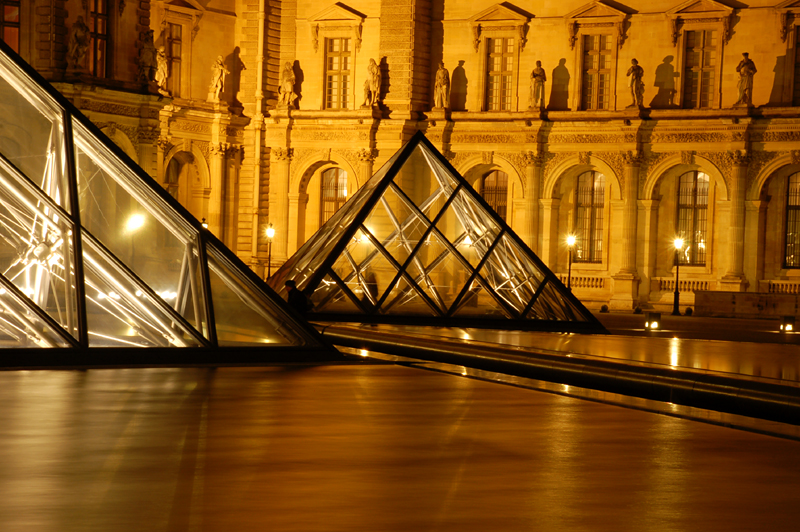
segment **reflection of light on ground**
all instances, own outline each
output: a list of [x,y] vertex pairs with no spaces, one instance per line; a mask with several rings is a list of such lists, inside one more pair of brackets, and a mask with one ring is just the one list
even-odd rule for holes
[[679,341],[678,338],[672,338],[670,341],[670,366],[678,366],[678,345]]

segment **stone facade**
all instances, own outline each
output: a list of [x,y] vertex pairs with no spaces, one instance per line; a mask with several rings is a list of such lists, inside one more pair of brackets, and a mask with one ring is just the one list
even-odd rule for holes
[[[21,0],[19,53],[62,91],[136,161],[260,274],[265,268],[268,248],[264,230],[270,222],[277,231],[272,246],[273,269],[287,259],[321,224],[323,173],[334,168],[345,170],[347,198],[419,128],[478,189],[491,172],[505,173],[507,220],[551,269],[566,277],[569,259],[566,236],[578,229],[579,175],[603,175],[602,204],[594,205],[591,259],[572,262],[572,290],[589,306],[670,308],[675,275],[673,239],[679,231],[679,189],[684,175],[709,176],[702,237],[688,235],[703,251],[680,268],[682,302],[692,305],[694,290],[798,293],[800,272],[789,259],[789,181],[800,167],[800,79],[795,79],[800,18],[800,1],[753,0],[747,4],[724,0],[528,1],[496,3],[488,0],[446,3],[423,0],[356,0],[334,3],[295,0],[109,1],[106,75],[68,67],[71,30],[79,15],[89,22],[97,0]],[[139,77],[141,55],[150,30],[155,48],[164,46],[170,62],[166,97]],[[450,107],[433,109],[435,74],[440,60],[450,72]],[[740,103],[741,85],[737,71],[745,51],[756,66],[750,105]],[[381,84],[376,105],[362,105],[370,60],[378,64]],[[543,108],[531,106],[531,74],[539,60],[546,74]],[[218,102],[208,99],[213,64],[220,54],[228,71]],[[644,70],[643,106],[633,105],[629,68],[634,58]],[[288,61],[294,75],[294,105],[280,108],[281,72]]]

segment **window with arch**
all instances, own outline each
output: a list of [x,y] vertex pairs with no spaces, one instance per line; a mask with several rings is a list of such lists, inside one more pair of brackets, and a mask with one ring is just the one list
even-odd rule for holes
[[601,173],[594,171],[588,171],[577,176],[575,192],[575,233],[576,239],[574,257],[574,262],[598,263],[602,261],[605,193],[605,176]]
[[795,173],[788,177],[787,190],[787,195],[785,243],[784,264],[784,268],[800,268],[800,173]]
[[10,46],[14,51],[19,52],[20,34],[20,0],[0,0],[0,4],[3,10],[3,15],[0,19],[0,38]]
[[347,200],[347,174],[345,170],[336,167],[325,170],[321,176],[321,212],[320,225],[324,224]]
[[706,245],[709,192],[709,176],[703,172],[691,171],[679,176],[677,210],[677,224],[676,231],[679,237],[684,240],[683,252],[678,255],[680,264],[697,265],[706,265]]
[[497,213],[506,222],[507,214],[508,175],[505,172],[499,171],[493,171],[481,179],[481,195],[484,199]]
[[91,5],[89,23],[91,40],[89,53],[91,74],[94,76],[103,78],[107,77],[109,38],[109,19],[108,0],[91,0]]
[[173,157],[169,162],[165,173],[164,184],[165,188],[170,195],[177,200],[178,199],[180,172],[181,166],[178,160]]

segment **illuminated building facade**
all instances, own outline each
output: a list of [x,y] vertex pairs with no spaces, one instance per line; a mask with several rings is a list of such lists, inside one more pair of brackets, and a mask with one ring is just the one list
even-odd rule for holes
[[674,237],[681,236],[687,244],[680,254],[682,302],[692,305],[694,290],[796,294],[800,289],[800,110],[799,0],[755,0],[746,4],[724,0],[543,1],[442,3],[425,0],[356,0],[335,3],[293,0],[132,1],[116,0],[4,0],[3,38],[126,152],[261,276],[269,253],[265,230],[270,222],[276,231],[271,248],[274,272],[419,129],[553,271],[566,278],[569,258],[566,236],[574,233],[572,290],[590,308],[670,307],[674,288]]

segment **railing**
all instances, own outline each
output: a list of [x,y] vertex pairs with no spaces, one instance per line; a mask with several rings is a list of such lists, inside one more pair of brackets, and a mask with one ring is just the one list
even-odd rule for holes
[[[583,289],[606,289],[606,277],[591,276],[583,275],[577,275],[573,274],[571,277],[571,287],[574,289],[578,288]],[[560,280],[566,285],[568,281],[568,275],[563,273],[558,273],[557,275]]]
[[800,281],[780,280],[771,280],[762,283],[762,288],[765,283],[767,285],[766,292],[774,294],[785,294],[796,295],[800,294]]
[[[686,292],[705,291],[714,289],[715,282],[708,280],[681,279],[679,282],[679,292]],[[654,291],[674,292],[675,288],[675,279],[663,277],[661,278],[654,278]]]

